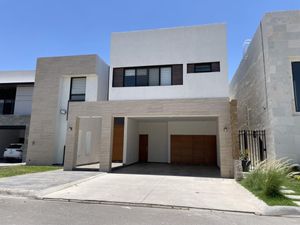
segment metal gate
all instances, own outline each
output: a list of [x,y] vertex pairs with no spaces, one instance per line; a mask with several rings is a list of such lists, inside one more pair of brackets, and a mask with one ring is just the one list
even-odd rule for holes
[[239,133],[239,140],[240,152],[243,156],[247,154],[250,161],[251,161],[250,168],[250,169],[254,169],[257,164],[267,158],[266,139],[265,130],[240,130]]

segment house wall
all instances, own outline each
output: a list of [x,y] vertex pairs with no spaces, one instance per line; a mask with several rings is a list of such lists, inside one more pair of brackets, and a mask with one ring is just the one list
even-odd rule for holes
[[30,115],[31,113],[32,107],[32,103],[33,85],[28,85],[20,86],[18,85],[16,90],[16,94],[14,111],[14,115]]
[[267,73],[267,87],[269,102],[269,106],[270,122],[272,126],[274,141],[274,151],[277,158],[286,157],[300,164],[300,154],[299,150],[300,142],[300,113],[295,113],[295,106],[292,77],[291,66],[291,61],[300,61],[300,10],[296,11],[290,11],[267,14],[262,21],[263,34],[265,46],[266,63]]
[[[148,99],[167,99],[190,98],[199,98],[228,97],[227,58],[227,51],[226,28],[225,24],[210,25],[164,29],[117,33],[113,33],[111,39],[111,57],[110,61],[111,65],[110,72],[109,95],[109,100],[125,100]],[[128,67],[156,65],[167,65],[169,64],[183,64],[183,85],[142,87],[112,87],[112,72],[114,67]],[[187,74],[187,63],[211,62],[220,61],[221,72],[199,73],[191,73]]]
[[237,70],[230,84],[230,99],[237,99],[237,116],[238,120],[237,125],[238,130],[266,130],[267,147],[269,156],[274,155],[273,145],[273,131],[271,128],[270,120],[268,108],[269,102],[267,86],[267,69],[265,65],[266,56],[264,52],[264,43],[262,31],[262,27],[259,26],[246,52],[243,57]]
[[[35,82],[35,86],[33,96],[32,113],[30,127],[28,154],[27,164],[32,165],[36,164],[41,165],[47,165],[55,163],[61,163],[62,147],[58,150],[56,146],[62,146],[58,139],[60,138],[57,136],[64,137],[65,128],[60,127],[64,124],[60,121],[66,121],[61,117],[60,109],[67,109],[65,101],[62,97],[62,88],[64,93],[63,96],[67,95],[67,91],[62,86],[62,77],[83,76],[97,77],[97,68],[99,60],[97,55],[86,55],[84,56],[74,56],[60,57],[40,58],[37,60],[37,64]],[[89,90],[87,90],[87,100],[97,101],[97,93],[93,90],[91,91],[95,94],[88,94]],[[94,88],[94,83],[98,84],[97,80],[93,80],[96,82],[87,82],[87,85],[91,84]],[[59,150],[60,157],[57,156]],[[94,96],[91,100],[90,96]],[[107,67],[107,65],[101,65]],[[69,82],[63,82],[64,84]],[[88,86],[87,89],[91,89]]]
[[[70,93],[71,83],[71,79],[72,77],[76,77],[76,75],[70,76],[65,75],[60,77],[59,83],[60,89],[59,100],[58,104],[59,110],[57,111],[57,115],[56,117],[57,121],[56,132],[55,130],[56,135],[55,144],[56,145],[55,162],[57,164],[61,164],[63,163],[63,159],[65,142],[67,126],[67,114],[61,114],[60,111],[62,109],[67,111],[68,110],[68,106]],[[98,97],[98,76],[96,75],[85,75],[86,77],[86,93],[85,100],[88,101],[97,101]],[[78,75],[81,76],[83,75]]]
[[166,163],[169,161],[168,158],[168,123],[166,122],[139,122],[139,134],[148,134],[148,162],[157,162]]
[[257,31],[230,85],[231,97],[237,99],[238,105],[238,114],[239,128],[243,129],[247,128],[252,129],[266,129],[267,139],[267,149],[268,157],[287,157],[299,163],[300,161],[299,147],[300,143],[300,120],[299,113],[295,113],[295,107],[291,67],[291,61],[300,61],[300,11],[288,11],[284,12],[267,13],[263,18]]
[[125,126],[126,134],[124,141],[126,147],[124,153],[125,153],[124,162],[122,162],[126,165],[129,165],[138,161],[139,159],[139,138],[138,127],[138,123],[137,121],[133,119],[127,118],[125,122]]
[[[76,117],[85,115],[94,116],[102,116],[102,125],[101,146],[99,151],[100,169],[102,171],[110,171],[111,167],[112,149],[113,117],[151,117],[155,116],[164,117],[192,116],[201,117],[213,117],[218,118],[218,126],[220,157],[220,164],[221,176],[226,177],[232,177],[233,173],[232,152],[232,144],[230,117],[230,106],[228,98],[211,98],[211,99],[157,100],[129,101],[109,101],[87,102],[74,102],[70,103],[69,110],[68,130],[66,144],[66,152],[64,168],[66,170],[72,170],[74,167],[74,158],[76,158],[75,149],[77,149],[75,140],[77,123],[76,122]],[[34,159],[38,160],[39,155],[36,155]],[[226,132],[224,126],[228,128]],[[128,139],[125,135],[125,141]]]
[[77,144],[78,142],[77,148],[77,152],[76,165],[81,165],[95,163],[99,162],[99,153],[98,149],[99,149],[101,144],[100,142],[101,132],[101,128],[102,122],[100,117],[96,118],[90,117],[82,117],[78,119],[79,121],[78,135]]
[[101,101],[108,100],[109,81],[109,67],[102,59],[98,57],[98,61],[96,65],[96,71],[98,79],[98,86],[97,93],[98,91],[98,96],[97,100]]
[[35,71],[33,70],[23,70],[19,71],[0,71],[0,83],[3,84],[9,84],[26,83],[34,83],[35,79]]

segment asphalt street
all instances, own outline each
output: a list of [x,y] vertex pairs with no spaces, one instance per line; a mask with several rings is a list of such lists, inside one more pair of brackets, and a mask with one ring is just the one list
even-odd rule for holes
[[92,204],[56,201],[34,200],[32,199],[0,196],[0,224],[3,225],[76,225],[109,225],[164,225],[168,224],[173,225],[228,225],[249,225],[253,224],[258,225],[300,225],[300,217],[279,217],[259,216],[251,214],[241,213],[232,213],[216,211],[202,210],[188,210],[168,209],[156,208],[134,207],[110,205]]

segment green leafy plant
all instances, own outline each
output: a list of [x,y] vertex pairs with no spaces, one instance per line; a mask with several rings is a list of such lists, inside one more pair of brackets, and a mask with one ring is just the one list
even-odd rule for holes
[[272,159],[270,160],[265,160],[258,164],[254,170],[250,172],[248,176],[243,180],[245,186],[250,188],[255,191],[258,191],[267,196],[272,197],[281,195],[280,190],[281,186],[283,185],[285,180],[287,176],[290,171],[290,161],[283,159],[278,160]]

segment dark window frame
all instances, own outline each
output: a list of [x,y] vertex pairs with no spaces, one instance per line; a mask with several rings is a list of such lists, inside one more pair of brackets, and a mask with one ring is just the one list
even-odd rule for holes
[[[221,71],[220,66],[220,61],[215,61],[213,62],[209,62],[193,63],[188,63],[187,66],[187,73],[204,73],[219,72]],[[196,67],[198,66],[202,66],[203,65],[209,65],[210,69],[209,71],[196,71]],[[217,69],[215,70],[213,69],[215,69],[213,65],[217,65]]]
[[0,115],[10,115],[14,114],[15,103],[17,88],[18,87],[14,84],[1,84],[0,87],[1,89],[0,94],[1,92],[0,100],[3,101],[2,106],[0,113]]
[[[299,74],[293,74],[295,73],[295,69],[293,65],[295,64],[299,64],[299,68],[300,66],[300,61],[292,61],[291,64],[292,80],[293,89],[294,95],[294,102],[295,112],[300,113],[300,99],[298,99],[299,96],[297,95],[300,95],[300,93],[297,92],[300,92],[300,81],[297,87],[295,77],[296,76],[300,76],[300,68],[299,70]],[[299,77],[298,77],[299,81],[300,79]]]
[[[182,84],[174,84],[173,79],[173,66],[176,65],[184,65],[182,64],[169,64],[167,65],[153,65],[149,66],[131,67],[124,67],[112,68],[115,69],[123,69],[123,84],[121,87],[150,87],[165,86],[180,85],[184,85]],[[161,68],[170,68],[171,70],[171,81],[170,85],[161,85]],[[157,85],[149,85],[149,70],[155,68],[157,68],[159,71],[159,84]],[[127,70],[135,70],[135,85],[133,86],[125,86],[125,71]],[[146,69],[147,71],[147,85],[138,85],[137,82],[137,70],[140,69]],[[116,87],[113,83],[112,87]],[[119,87],[121,86],[117,86]],[[114,77],[114,74],[113,75]],[[183,74],[182,75],[183,77]]]
[[[70,86],[69,98],[69,102],[84,102],[86,98],[86,90],[85,88],[85,93],[83,94],[72,94],[72,90],[73,82],[74,79],[80,79],[85,78],[85,83],[87,79],[84,75],[83,77],[71,77]],[[84,95],[84,99],[76,100],[72,99],[72,96],[81,96]]]

